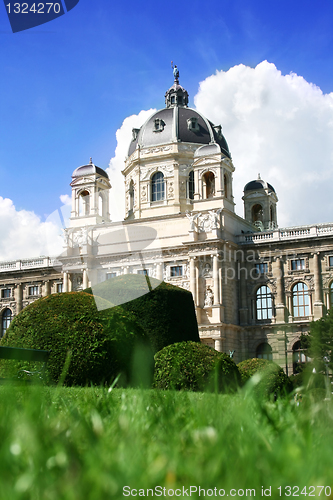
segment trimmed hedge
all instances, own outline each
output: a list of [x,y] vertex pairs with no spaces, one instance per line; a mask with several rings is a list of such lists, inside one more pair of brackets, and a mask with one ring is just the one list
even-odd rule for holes
[[[166,346],[176,342],[189,341],[200,342],[193,298],[191,292],[164,282],[160,282],[149,277],[153,290],[147,293],[147,284],[146,277],[142,275],[133,275],[129,274],[110,279],[94,287],[94,295],[118,303],[124,301],[121,306],[125,311],[132,313],[138,323],[143,329],[150,340],[154,352],[158,352]],[[132,297],[136,292],[139,296],[135,299],[126,302],[126,298]],[[91,288],[85,291],[92,293]]]
[[[130,314],[119,307],[98,311],[93,296],[83,292],[71,292],[67,293],[54,294],[37,300],[22,310],[20,314],[14,318],[5,336],[1,341],[1,345],[51,350],[51,354],[48,364],[48,375],[50,383],[57,383],[61,375],[68,351],[72,352],[70,364],[64,383],[68,385],[79,385],[109,383],[120,373],[125,373],[127,380],[130,376],[132,360],[137,343],[148,343],[145,333]],[[33,363],[25,364],[19,362],[15,364],[15,371],[19,367],[25,367],[31,370]],[[3,362],[1,366],[4,371],[6,367],[13,366],[13,362]]]
[[219,352],[203,344],[189,341],[172,344],[164,348],[155,355],[154,387],[161,389],[186,390],[196,391],[209,390],[213,390],[217,387],[219,391],[228,391],[235,390],[238,386],[240,382],[240,375],[236,365],[230,357],[224,353]]
[[254,392],[259,396],[264,397],[269,397],[273,395],[277,396],[284,393],[292,391],[292,385],[289,379],[280,366],[273,362],[268,360],[255,358],[251,358],[238,363],[237,366],[241,375],[242,383],[245,384],[254,374],[259,373],[263,376],[254,388]]

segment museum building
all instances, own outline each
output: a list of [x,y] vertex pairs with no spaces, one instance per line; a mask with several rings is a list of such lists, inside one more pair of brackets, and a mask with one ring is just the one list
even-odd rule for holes
[[64,252],[56,258],[44,257],[0,263],[0,335],[4,335],[13,317],[32,301],[49,294],[84,289],[123,274],[144,274],[159,281],[163,280],[192,292],[195,305],[201,341],[217,350],[232,354],[236,362],[251,357],[272,359],[282,366],[289,375],[306,359],[300,348],[300,336],[308,331],[310,321],[324,316],[333,302],[333,223],[286,228],[278,228],[277,207],[278,199],[274,187],[259,177],[244,186],[244,219],[234,212],[233,183],[234,167],[229,149],[220,125],[215,125],[197,111],[188,106],[188,93],[179,83],[179,72],[175,66],[173,84],[165,94],[165,108],[154,113],[140,129],[133,129],[124,166],[126,217],[122,222],[111,222],[109,210],[109,198],[112,194],[111,184],[107,173],[92,162],[75,169],[72,175],[72,208],[69,226],[65,231]]

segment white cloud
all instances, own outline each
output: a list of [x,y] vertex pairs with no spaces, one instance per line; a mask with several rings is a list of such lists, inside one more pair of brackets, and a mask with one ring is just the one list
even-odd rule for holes
[[124,177],[121,173],[125,166],[125,159],[128,154],[128,150],[132,136],[132,128],[140,128],[155,110],[151,109],[149,110],[143,110],[137,115],[133,115],[126,118],[120,128],[116,131],[117,145],[114,156],[110,161],[109,167],[107,170],[112,187],[110,194],[110,216],[113,221],[120,221],[124,219],[125,215],[125,196]]
[[202,82],[195,100],[196,108],[216,124],[221,124],[232,155],[235,167],[234,180],[234,193],[237,213],[243,216],[243,203],[241,199],[244,186],[248,181],[256,179],[258,174],[274,186],[279,199],[278,208],[278,224],[282,226],[333,221],[333,200],[331,193],[333,178],[333,93],[324,95],[318,87],[306,81],[303,77],[293,74],[283,76],[274,64],[264,61],[255,68],[239,65],[232,68],[228,72],[219,71]]
[[71,197],[67,194],[63,195],[60,195],[60,201],[64,204],[62,205],[71,206],[72,202],[72,201]]
[[46,255],[56,256],[62,252],[62,243],[60,226],[50,220],[43,222],[34,212],[23,210],[16,210],[12,200],[0,197],[0,232],[1,236],[0,257],[0,261],[35,257]]

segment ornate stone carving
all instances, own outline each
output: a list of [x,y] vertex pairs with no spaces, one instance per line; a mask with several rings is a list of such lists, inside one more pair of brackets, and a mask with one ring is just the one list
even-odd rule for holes
[[143,185],[141,189],[141,201],[146,202],[147,200],[147,186]]
[[158,147],[146,149],[142,150],[141,153],[142,155],[155,154],[166,151],[170,151],[172,148],[172,146],[161,146],[163,147]]
[[88,229],[84,227],[81,228],[81,229],[73,233],[72,242],[73,240],[73,248],[76,247],[80,247],[87,244],[88,242]]
[[196,231],[196,219],[198,219],[200,220],[201,213],[195,214],[192,213],[188,211],[186,211],[186,216],[190,222],[190,231]]
[[188,175],[190,170],[192,169],[192,165],[182,164],[180,164],[179,167],[179,175],[182,176],[186,176]]
[[171,177],[174,173],[174,169],[173,165],[156,165],[154,166],[142,166],[140,170],[140,180],[142,181],[146,181],[150,179],[152,175],[156,172],[162,172],[165,178]]
[[185,198],[186,196],[186,181],[182,180],[180,181],[179,190],[180,196],[181,198]]
[[174,191],[173,182],[171,182],[173,181],[169,182],[168,187],[168,199],[170,199],[174,198]]
[[219,210],[211,210],[207,213],[200,215],[198,222],[199,231],[202,232],[208,232],[221,226],[220,217],[220,215],[222,211],[222,209],[217,209]]
[[212,307],[214,299],[214,296],[212,291],[210,287],[209,286],[206,290],[205,295],[204,308]]
[[204,261],[205,262],[200,262],[200,275],[206,278],[208,278],[212,277],[212,267],[210,262]]
[[[202,168],[199,172],[199,177],[201,178],[205,172],[209,171],[213,173],[216,179],[217,173],[217,169],[212,167],[213,168],[209,168],[209,170],[206,166],[206,168]],[[211,163],[209,162],[208,162],[206,163]]]

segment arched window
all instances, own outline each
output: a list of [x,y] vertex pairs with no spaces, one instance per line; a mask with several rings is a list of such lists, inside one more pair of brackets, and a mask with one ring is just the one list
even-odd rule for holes
[[189,199],[193,200],[194,198],[195,185],[194,182],[194,171],[191,171],[189,174]]
[[79,215],[81,216],[85,216],[90,214],[90,193],[86,190],[85,190],[81,192],[79,196]]
[[301,347],[301,343],[302,342],[298,341],[294,344],[293,349],[293,374],[296,374],[302,371],[302,365],[307,362],[311,359],[305,355],[304,351]]
[[203,177],[205,185],[206,185],[206,196],[204,196],[208,199],[213,197],[215,190],[215,177],[213,172],[209,171],[205,173]]
[[292,290],[293,310],[293,317],[305,317],[309,316],[310,312],[309,296],[308,292],[308,288],[306,284],[302,282],[298,282],[300,283],[295,284]]
[[2,316],[2,330],[1,332],[2,336],[5,334],[11,322],[12,318],[12,313],[10,309],[6,308],[3,313]]
[[256,293],[256,320],[268,320],[272,318],[273,314],[273,302],[271,290],[266,285],[259,287]]
[[151,193],[152,194],[151,198],[153,202],[155,201],[159,201],[163,200],[165,195],[164,180],[164,176],[162,172],[156,172],[152,177],[151,184],[152,188]]
[[270,345],[266,342],[263,343],[262,343],[257,347],[256,354],[256,358],[270,360],[271,362],[273,357],[272,354],[272,349]]
[[263,209],[261,205],[259,204],[255,204],[252,208],[252,222],[254,222],[258,221],[263,222]]
[[224,194],[225,198],[228,198],[228,179],[226,174],[224,174]]

